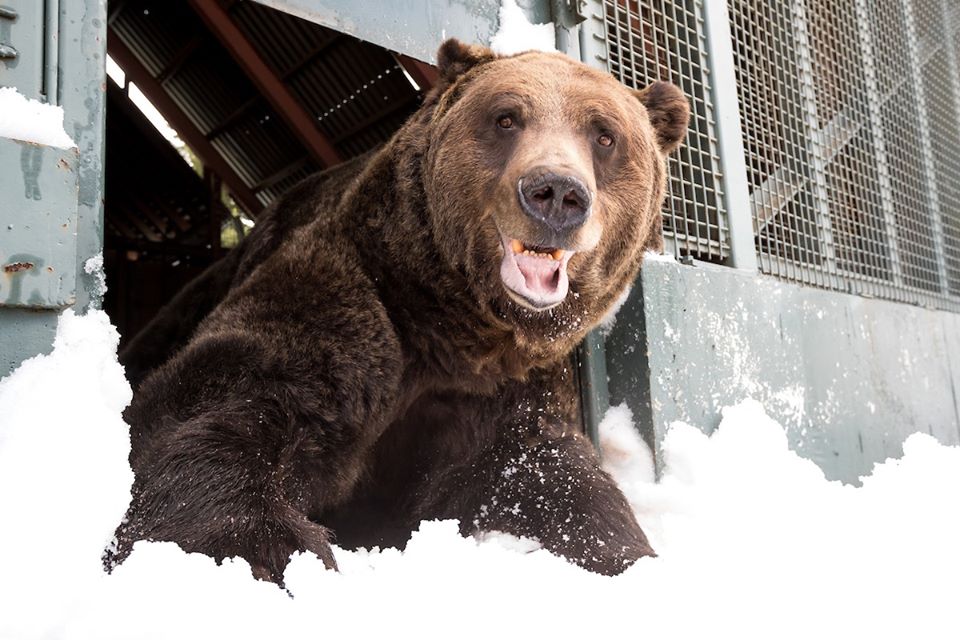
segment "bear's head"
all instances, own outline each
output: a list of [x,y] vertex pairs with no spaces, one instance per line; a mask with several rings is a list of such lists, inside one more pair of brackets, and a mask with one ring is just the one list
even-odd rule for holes
[[689,111],[687,100],[676,86],[658,81],[641,91],[632,91],[610,76],[560,54],[532,52],[500,57],[488,49],[451,40],[444,43],[438,52],[439,83],[427,100],[429,138],[422,176],[431,223],[440,253],[453,268],[464,274],[474,295],[483,306],[524,333],[548,338],[585,331],[598,323],[636,275],[644,251],[661,247],[661,209],[666,187],[666,154],[676,148],[686,133]]

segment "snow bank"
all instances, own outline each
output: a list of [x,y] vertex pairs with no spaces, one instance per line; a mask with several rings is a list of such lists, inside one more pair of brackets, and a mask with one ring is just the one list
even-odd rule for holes
[[296,555],[286,573],[290,594],[252,578],[243,560],[217,565],[205,556],[184,553],[170,543],[138,543],[132,556],[109,577],[100,571],[100,553],[125,509],[130,481],[127,433],[118,414],[131,397],[114,355],[118,337],[101,311],[79,318],[68,312],[62,317],[53,354],[31,359],[0,385],[0,638],[136,638],[395,637],[482,637],[829,638],[954,638],[960,635],[956,614],[960,568],[960,508],[955,495],[960,485],[960,451],[918,434],[906,441],[904,458],[880,464],[859,488],[826,481],[818,468],[789,451],[783,429],[751,401],[726,410],[718,431],[711,438],[683,424],[674,425],[662,446],[666,463],[661,482],[654,484],[650,452],[636,435],[628,407],[613,408],[602,426],[606,464],[625,490],[661,557],[642,560],[620,577],[606,578],[584,572],[528,542],[492,535],[481,541],[461,538],[453,522],[425,522],[404,551],[336,552],[341,572],[328,572],[313,555]]
[[66,149],[77,146],[64,129],[64,113],[62,107],[47,104],[27,98],[11,87],[0,87],[0,136],[37,144]]
[[516,0],[502,0],[501,7],[499,11],[499,25],[497,33],[491,38],[490,48],[501,55],[510,55],[526,51],[533,50],[556,52],[555,44],[556,40],[554,24],[552,22],[534,25],[528,21],[522,9],[517,5]]

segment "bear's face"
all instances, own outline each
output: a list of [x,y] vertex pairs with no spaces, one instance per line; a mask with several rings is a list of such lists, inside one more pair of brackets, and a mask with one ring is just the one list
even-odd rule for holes
[[642,92],[633,92],[611,77],[559,54],[532,52],[500,58],[485,49],[448,41],[440,50],[439,64],[443,80],[434,110],[424,181],[433,226],[442,253],[452,266],[465,274],[478,299],[510,322],[542,331],[545,322],[582,330],[593,326],[635,276],[644,249],[660,246],[660,210],[665,188],[665,156],[685,134],[689,106],[674,86],[658,82]]

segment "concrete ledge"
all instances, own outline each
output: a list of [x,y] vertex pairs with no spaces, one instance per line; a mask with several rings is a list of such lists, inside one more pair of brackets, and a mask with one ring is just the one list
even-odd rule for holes
[[800,286],[757,274],[711,265],[684,266],[671,259],[654,259],[644,264],[641,285],[621,311],[606,344],[612,402],[627,401],[644,426],[648,440],[659,442],[669,424],[679,419],[709,432],[719,424],[720,408],[751,396],[764,404],[770,414],[787,428],[792,448],[818,464],[829,478],[855,482],[877,462],[902,453],[902,442],[910,434],[922,430],[946,444],[960,443],[960,315]]

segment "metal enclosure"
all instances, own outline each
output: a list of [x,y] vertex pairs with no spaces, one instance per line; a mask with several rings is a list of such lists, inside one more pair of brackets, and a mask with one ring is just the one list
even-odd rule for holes
[[[897,453],[907,432],[924,429],[947,443],[960,440],[959,324],[951,311],[960,311],[960,4],[947,0],[517,0],[532,22],[554,21],[559,50],[611,73],[634,89],[660,78],[678,84],[690,98],[693,117],[686,144],[671,162],[670,195],[663,212],[667,256],[649,260],[609,336],[593,333],[579,352],[585,424],[593,435],[609,403],[628,402],[644,435],[654,447],[671,422],[680,418],[709,432],[719,423],[721,406],[755,396],[787,427],[794,448],[816,460],[831,478],[854,481],[876,461]],[[0,139],[0,207],[0,258],[41,266],[36,276],[19,270],[0,289],[0,326],[4,367],[49,347],[58,308],[96,303],[82,263],[99,251],[104,0],[16,2],[17,20],[0,19],[0,84],[64,106],[69,133],[79,143],[76,158]],[[498,29],[500,0],[402,0],[385,4],[331,0],[257,0],[268,5],[422,60],[432,61],[438,44],[448,36],[485,44]]]
[[[605,345],[611,402],[629,403],[651,445],[655,445],[673,420],[684,420],[709,432],[718,425],[720,407],[752,395],[788,428],[793,446],[818,462],[829,477],[854,482],[876,462],[899,453],[903,438],[914,430],[928,431],[947,443],[957,443],[960,430],[959,378],[952,365],[960,355],[956,316],[926,309],[958,310],[957,263],[960,221],[960,5],[944,0],[742,0],[720,1],[590,0],[588,63],[604,66],[631,87],[662,78],[680,85],[691,99],[694,117],[685,150],[671,164],[671,199],[663,216],[667,251],[688,267],[669,260],[650,261]],[[909,307],[863,299],[881,298],[918,305]],[[784,282],[755,275],[757,270]],[[737,268],[713,267],[700,260]],[[836,295],[824,289],[860,295]]]
[[65,129],[78,146],[65,150],[0,137],[0,336],[0,376],[26,358],[50,350],[58,313],[69,306],[79,310],[98,304],[100,292],[98,274],[84,268],[88,259],[99,254],[102,236],[103,105],[105,0],[15,0],[4,5],[0,14],[0,86],[13,87],[27,97],[63,107]]

